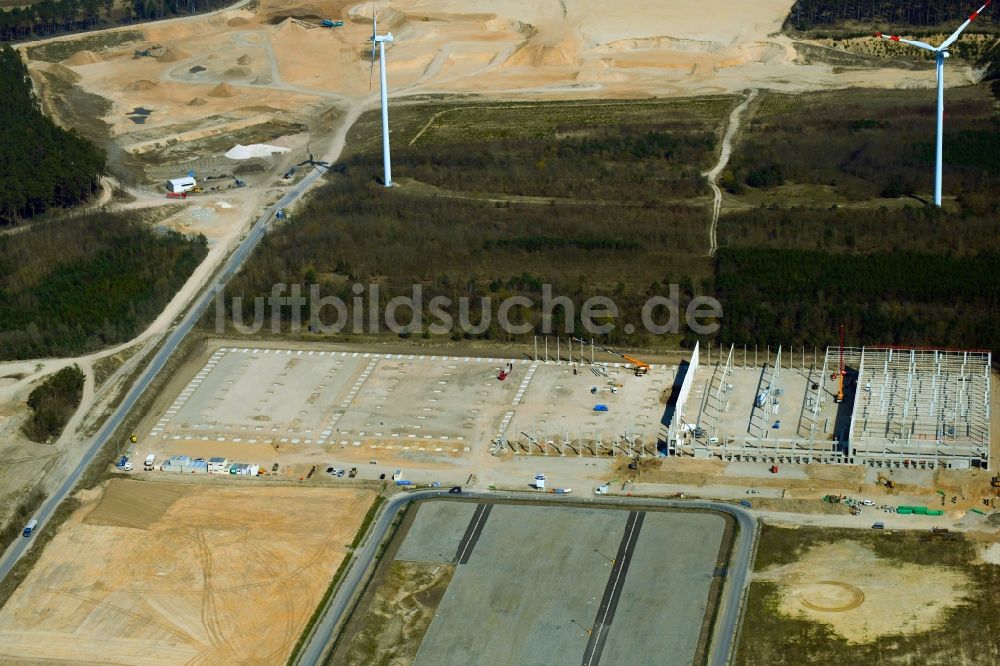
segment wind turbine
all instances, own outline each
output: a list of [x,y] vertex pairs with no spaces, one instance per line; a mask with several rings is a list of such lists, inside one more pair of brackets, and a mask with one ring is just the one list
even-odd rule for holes
[[935,53],[937,80],[937,126],[934,204],[940,208],[942,193],[943,130],[944,112],[944,84],[943,79],[945,58],[951,57],[948,49],[959,37],[962,32],[990,5],[993,0],[986,0],[984,4],[976,11],[971,14],[961,26],[937,47],[925,42],[903,39],[895,35],[886,35],[880,32],[875,35],[886,40],[904,43]]
[[376,45],[379,50],[380,78],[380,90],[382,117],[383,156],[384,166],[384,187],[392,187],[389,138],[387,85],[386,76],[385,46],[386,42],[394,42],[392,32],[380,36],[377,31],[377,7],[373,11],[372,56],[372,62],[370,74],[370,88],[374,67]]

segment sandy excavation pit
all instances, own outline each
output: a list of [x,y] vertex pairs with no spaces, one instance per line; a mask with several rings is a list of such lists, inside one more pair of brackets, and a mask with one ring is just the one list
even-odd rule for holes
[[[804,63],[790,39],[778,33],[793,1],[777,0],[712,7],[695,0],[626,0],[610,5],[595,0],[517,1],[400,0],[380,5],[380,29],[392,31],[396,39],[388,51],[389,84],[395,97],[432,93],[478,93],[505,98],[627,97],[732,92],[758,87],[790,91],[856,86],[893,87],[929,87],[934,83],[924,70],[887,67],[845,68],[822,62]],[[278,123],[304,123],[315,137],[332,131],[324,116],[330,109],[372,103],[370,34],[372,3],[335,1],[302,4],[283,0],[263,0],[255,10],[228,10],[197,18],[159,22],[127,30],[141,30],[143,39],[102,49],[91,42],[59,63],[32,62],[32,67],[77,80],[73,84],[112,103],[103,119],[122,146],[140,143],[130,138],[138,129],[155,130],[162,145],[193,139],[192,131],[211,132],[221,118],[249,119],[267,113]],[[972,79],[970,67],[956,61],[950,68],[949,84],[961,84]],[[138,107],[156,110],[141,126],[126,118],[127,110]],[[344,27],[328,29],[317,27],[318,16],[344,20]],[[151,57],[133,57],[135,49],[156,46]],[[225,153],[213,144],[200,150]]]
[[297,638],[340,563],[374,496],[368,491],[288,487],[230,488],[113,480],[99,498],[88,500],[61,528],[32,571],[0,612],[0,662],[136,664],[284,664]]

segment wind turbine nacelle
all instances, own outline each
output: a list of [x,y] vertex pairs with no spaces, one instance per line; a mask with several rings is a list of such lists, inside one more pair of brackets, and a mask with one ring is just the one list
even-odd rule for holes
[[950,58],[950,52],[948,51],[942,51],[942,54],[943,58]]

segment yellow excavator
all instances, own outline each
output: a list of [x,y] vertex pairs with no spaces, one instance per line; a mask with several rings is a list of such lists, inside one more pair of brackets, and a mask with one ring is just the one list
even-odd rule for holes
[[891,490],[895,488],[895,483],[892,479],[880,473],[878,475],[878,481],[879,485],[884,486],[887,490]]
[[[638,359],[613,350],[594,345],[595,348],[624,359],[627,363],[631,364],[631,368],[637,377],[646,375],[650,369],[650,364]],[[587,342],[577,337],[573,340],[582,344],[587,344]]]

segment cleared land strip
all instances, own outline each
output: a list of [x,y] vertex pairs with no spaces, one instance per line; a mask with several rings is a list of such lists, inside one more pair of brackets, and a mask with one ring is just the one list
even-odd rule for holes
[[624,533],[612,569],[583,658],[583,666],[596,666],[599,662],[621,594],[622,589],[644,520],[645,512],[630,511]]
[[456,553],[455,561],[461,565],[467,564],[473,550],[481,534],[487,520],[492,510],[492,504],[480,504],[471,518],[465,534]]

